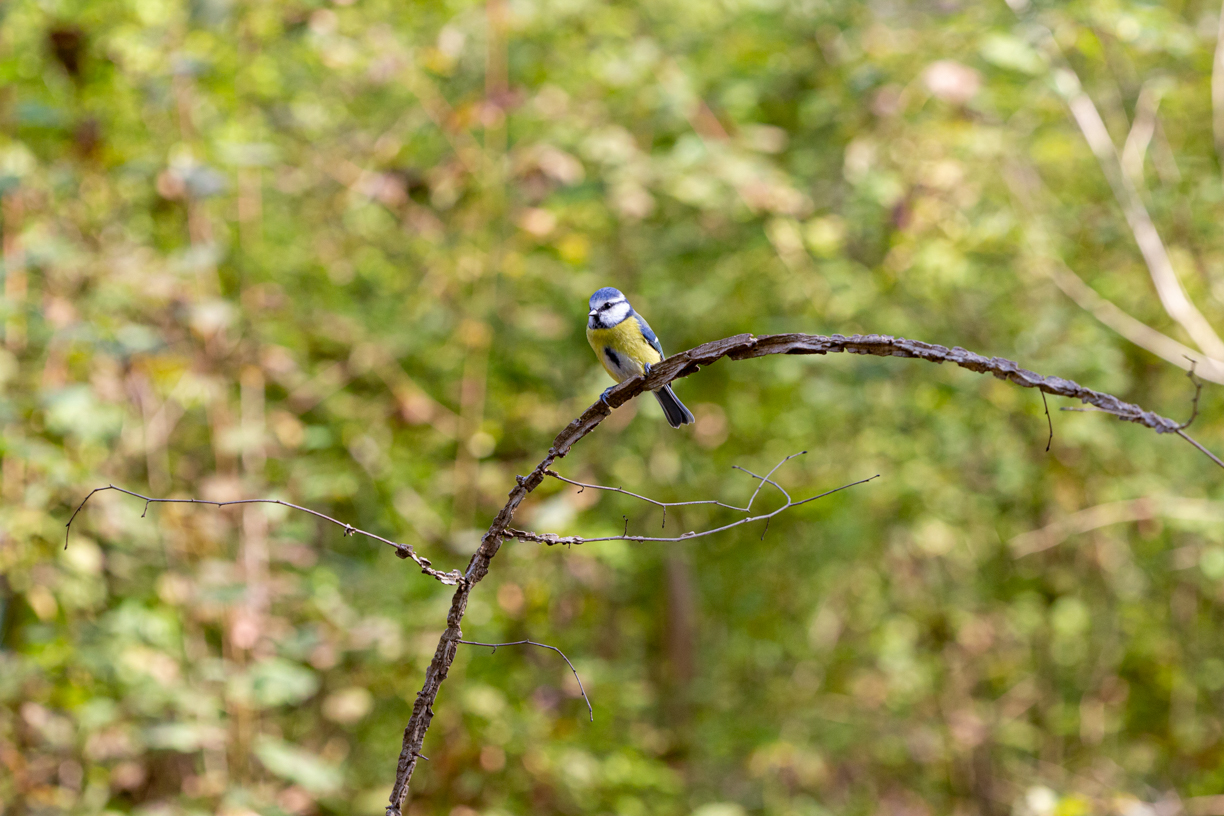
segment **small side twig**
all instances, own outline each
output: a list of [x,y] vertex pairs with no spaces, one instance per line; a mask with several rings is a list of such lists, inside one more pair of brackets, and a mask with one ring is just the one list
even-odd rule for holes
[[1203,384],[1201,380],[1196,376],[1195,369],[1197,361],[1195,359],[1187,357],[1190,361],[1190,368],[1187,373],[1188,377],[1195,386],[1195,392],[1192,402],[1192,411],[1190,417],[1176,429],[1179,432],[1190,426],[1194,422],[1198,415],[1199,411],[1199,405]]
[[1043,405],[1049,428],[1049,435],[1045,452],[1048,453],[1052,444],[1053,436],[1053,431],[1052,420],[1048,405],[1047,397],[1044,391],[1041,391]]
[[530,645],[555,651],[566,662],[574,676],[579,688],[581,695],[588,706],[591,721],[593,722],[593,708],[584,688],[579,675],[572,663],[564,653],[557,647],[529,640],[501,643],[488,643],[464,640],[459,639],[454,642],[469,645],[490,647],[494,654],[499,647],[521,645]]
[[388,545],[395,549],[396,555],[403,559],[411,559],[420,567],[423,574],[427,574],[445,585],[458,585],[465,579],[459,571],[442,572],[433,568],[429,559],[419,556],[411,545],[396,542],[373,533],[358,528],[315,510],[278,499],[246,499],[226,501],[215,501],[191,498],[175,499],[150,497],[113,485],[93,489],[79,504],[66,524],[65,545],[67,549],[71,526],[90,498],[100,492],[111,490],[145,501],[140,518],[144,519],[151,504],[198,504],[218,508],[230,506],[254,504],[274,504],[305,513],[342,528],[344,537],[359,535]]
[[[684,541],[720,533],[747,524],[759,521],[765,521],[767,525],[772,518],[789,509],[800,506],[846,489],[872,481],[880,475],[879,474],[853,482],[798,501],[793,500],[785,490],[779,487],[787,499],[786,503],[771,512],[749,516],[719,527],[702,531],[691,531],[675,537],[655,537],[635,535],[628,535],[627,531],[621,535],[589,538],[580,536],[561,536],[550,533],[542,533],[512,528],[506,528],[506,535],[522,541],[543,543],[549,546],[558,545],[572,546],[598,542],[623,540],[640,543],[647,542],[667,543]],[[776,486],[767,476],[755,477]],[[733,508],[742,512],[749,512],[743,508]],[[769,474],[777,470],[776,466]]]
[[740,507],[717,500],[696,500],[672,502],[664,502],[617,487],[579,482],[563,476],[551,469],[544,470],[545,474],[559,481],[578,487],[580,493],[588,489],[619,493],[648,503],[661,508],[663,512],[663,527],[665,530],[667,508],[685,506],[710,505],[740,512],[750,512],[752,505],[764,484],[769,484],[778,489],[789,502],[792,498],[781,486],[769,478],[784,464],[792,459],[807,453],[807,451],[801,451],[783,458],[764,478],[738,465],[733,465],[732,469],[739,470],[757,479],[759,483],[746,506]]

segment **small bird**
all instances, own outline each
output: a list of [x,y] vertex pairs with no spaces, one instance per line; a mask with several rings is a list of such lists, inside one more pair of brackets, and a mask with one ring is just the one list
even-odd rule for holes
[[[589,302],[587,337],[599,360],[609,375],[619,383],[638,375],[649,372],[651,365],[662,360],[664,355],[656,335],[644,319],[636,313],[623,294],[615,288],[605,287],[594,292]],[[669,424],[674,428],[695,422],[693,415],[674,394],[671,386],[667,385],[653,392],[663,410]],[[601,394],[601,400],[606,401],[610,387]]]

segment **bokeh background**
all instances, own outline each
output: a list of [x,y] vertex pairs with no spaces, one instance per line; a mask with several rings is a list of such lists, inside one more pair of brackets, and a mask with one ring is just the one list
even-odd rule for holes
[[[1220,6],[1198,0],[1041,3],[808,0],[451,0],[10,0],[0,6],[0,177],[4,280],[0,314],[0,814],[381,814],[412,702],[443,625],[450,592],[377,544],[280,508],[151,507],[113,493],[94,497],[64,550],[64,522],[89,489],[111,483],[159,497],[283,497],[415,546],[441,569],[461,568],[513,483],[607,384],[582,335],[588,295],[605,284],[625,290],[672,352],[737,332],[885,332],[1006,357],[1182,418],[1191,411],[1183,350],[1224,359],[1210,326],[1224,323],[1224,189],[1212,121],[1224,141],[1224,78],[1212,97]],[[908,814],[1195,816],[1224,813],[1224,474],[1184,442],[1097,414],[1053,412],[1052,446],[1039,394],[944,365],[846,356],[722,362],[677,385],[698,423],[672,432],[650,399],[620,410],[559,465],[564,475],[669,499],[746,500],[753,483],[732,464],[759,471],[803,449],[776,477],[799,497],[878,473],[881,478],[753,527],[683,544],[551,548],[509,541],[474,594],[463,631],[485,642],[531,638],[559,646],[576,663],[596,710],[593,724],[564,663],[545,649],[462,649],[440,696],[409,806],[421,814]],[[661,514],[627,499],[549,483],[523,508],[518,523],[546,533],[655,532]],[[1224,451],[1219,388],[1208,382],[1193,434]],[[1195,312],[1167,313],[1150,273],[1166,258]],[[668,514],[675,533],[732,521],[729,511],[689,508]],[[1134,235],[1148,215],[1160,240],[1145,260]]]

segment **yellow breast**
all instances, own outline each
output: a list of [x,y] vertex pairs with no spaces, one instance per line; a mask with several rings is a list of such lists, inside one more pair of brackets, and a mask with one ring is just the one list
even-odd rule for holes
[[[648,343],[642,334],[636,319],[632,317],[609,329],[587,329],[588,340],[604,368],[615,381],[620,382],[644,372],[643,363],[654,364],[662,359],[658,352]],[[607,354],[607,349],[611,349],[621,363],[619,368],[613,364],[612,358]]]

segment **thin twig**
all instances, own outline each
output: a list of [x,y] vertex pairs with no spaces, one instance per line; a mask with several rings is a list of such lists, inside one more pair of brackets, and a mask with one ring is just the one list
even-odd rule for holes
[[1053,436],[1052,418],[1048,406],[1048,401],[1044,392],[1040,392],[1043,400],[1043,405],[1049,428],[1049,435],[1045,452],[1048,453],[1052,444]]
[[572,663],[564,653],[557,647],[529,640],[501,643],[488,643],[463,640],[457,640],[456,643],[479,646],[491,647],[494,654],[498,647],[520,645],[530,645],[552,650],[558,653],[570,668],[577,682],[581,695],[588,706],[591,721],[593,722],[593,708],[584,688],[579,675]]
[[672,502],[664,502],[617,487],[579,482],[563,476],[551,469],[545,471],[546,475],[565,483],[579,487],[579,493],[588,488],[596,490],[619,493],[662,508],[664,512],[664,527],[665,529],[666,511],[668,507],[711,505],[741,512],[750,512],[752,504],[760,490],[760,486],[766,483],[771,484],[783,493],[789,502],[790,497],[784,489],[767,477],[789,460],[805,454],[808,451],[801,451],[785,458],[764,478],[738,465],[733,465],[732,469],[739,470],[762,482],[745,507],[740,507],[715,500],[696,500]]
[[762,486],[767,483],[775,487],[781,492],[789,503],[791,498],[788,492],[778,484],[769,478],[780,466],[796,456],[806,454],[806,450],[789,456],[785,459],[765,476],[762,477],[738,465],[733,465],[732,469],[739,470],[759,480],[760,484],[748,503],[746,507],[742,509],[745,512],[749,512],[756,497],[759,493]]
[[1179,436],[1184,439],[1207,456],[1220,467],[1224,469],[1224,462],[1214,454],[1180,429],[1179,429],[1174,432]]
[[1196,362],[1193,358],[1188,358],[1191,364],[1187,375],[1191,381],[1195,386],[1195,393],[1192,402],[1192,413],[1185,423],[1181,424],[1178,429],[1180,431],[1188,427],[1194,422],[1198,415],[1199,409],[1199,402],[1202,390],[1202,381],[1196,376],[1195,369]]
[[715,534],[758,521],[767,521],[793,507],[797,507],[851,487],[866,483],[879,477],[879,473],[876,475],[850,483],[798,501],[789,500],[782,506],[769,513],[749,516],[723,526],[699,532],[691,531],[676,537],[655,537],[626,535],[598,537],[566,536],[507,528],[505,532],[508,536],[524,541],[543,543],[549,546],[558,545],[578,545],[598,542],[623,540],[641,543],[648,542],[656,542],[660,543],[685,541]]
[[617,487],[599,485],[580,482],[565,477],[553,470],[547,469],[544,474],[560,481],[580,488],[578,492],[580,493],[587,489],[599,490],[618,493],[637,499],[662,508],[665,514],[668,507],[672,507],[696,505],[713,505],[731,509],[742,509],[714,500],[700,500],[677,502],[663,502]]
[[67,547],[72,524],[91,497],[100,492],[111,490],[145,501],[141,517],[145,517],[151,504],[199,504],[218,508],[230,506],[254,504],[275,504],[306,513],[342,528],[344,536],[360,535],[391,546],[400,558],[413,560],[424,573],[447,585],[456,585],[465,580],[459,571],[442,572],[433,568],[429,560],[418,555],[412,546],[394,541],[358,528],[315,510],[277,499],[247,499],[227,501],[215,501],[191,498],[173,499],[150,497],[113,485],[92,489],[75,510],[66,525],[65,540],[65,550]]

